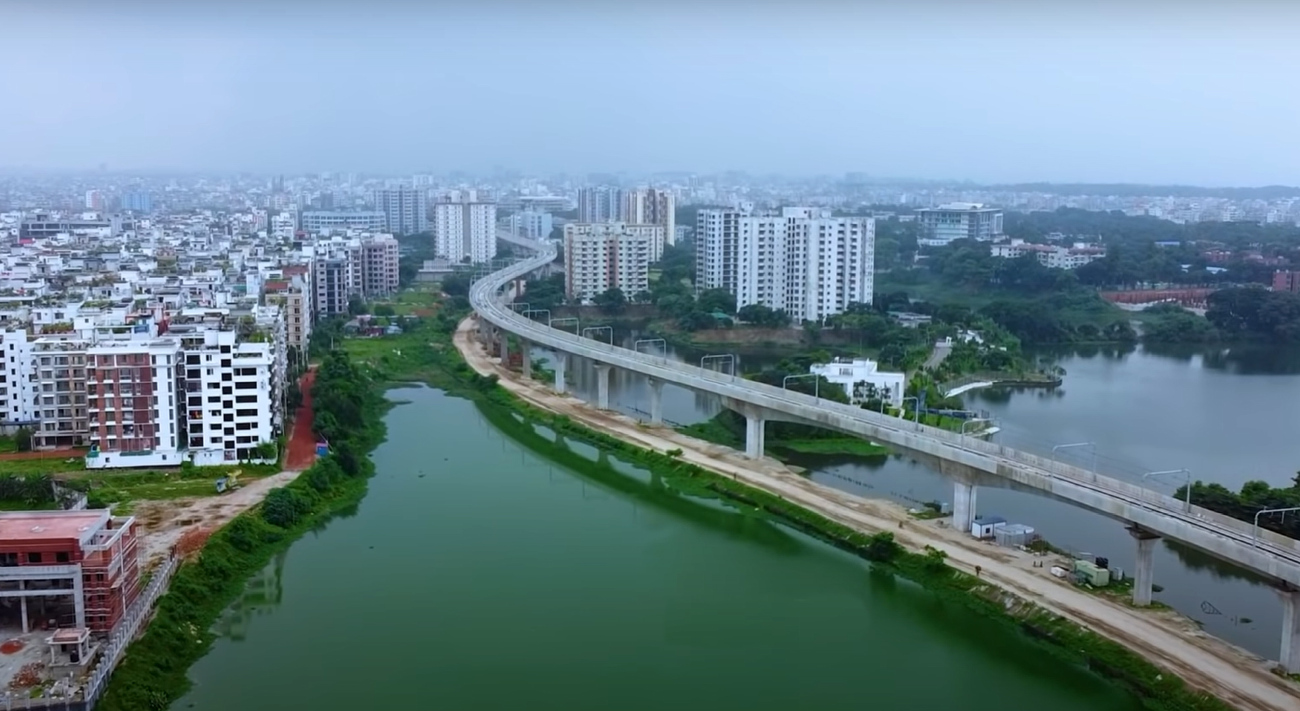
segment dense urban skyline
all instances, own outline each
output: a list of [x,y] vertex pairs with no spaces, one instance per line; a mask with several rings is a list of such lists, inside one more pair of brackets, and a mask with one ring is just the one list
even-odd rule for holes
[[380,3],[302,8],[299,4],[208,6],[163,13],[153,4],[9,4],[1,11],[10,55],[30,57],[0,77],[0,91],[15,102],[0,120],[0,155],[5,167],[284,171],[359,170],[410,172],[431,169],[485,171],[499,165],[530,172],[744,170],[759,173],[828,174],[859,170],[871,175],[1004,182],[1031,180],[1259,185],[1299,183],[1300,144],[1289,127],[1300,101],[1285,90],[1300,52],[1283,34],[1300,19],[1300,8],[1255,2],[1227,9],[1100,6],[1064,10],[1016,3],[975,9],[929,2],[913,9],[821,3],[740,11],[727,5],[490,4],[473,9]]

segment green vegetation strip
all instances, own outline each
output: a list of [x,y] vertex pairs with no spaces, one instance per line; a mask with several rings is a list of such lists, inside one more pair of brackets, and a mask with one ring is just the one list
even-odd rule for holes
[[264,567],[272,557],[304,532],[322,527],[331,516],[356,505],[364,495],[373,466],[364,455],[384,438],[380,415],[386,406],[376,382],[363,370],[355,366],[342,351],[336,351],[321,365],[313,391],[315,417],[330,428],[332,451],[287,486],[272,490],[261,505],[243,514],[212,535],[196,559],[183,564],[172,579],[168,592],[159,599],[155,617],[142,637],[132,644],[96,708],[105,711],[164,711],[189,688],[188,668],[208,651],[215,637],[211,629],[223,609],[239,595],[247,579]]

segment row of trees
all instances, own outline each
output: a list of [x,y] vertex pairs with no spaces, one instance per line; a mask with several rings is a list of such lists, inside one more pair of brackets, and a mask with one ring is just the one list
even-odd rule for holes
[[[1257,513],[1262,510],[1287,508],[1300,506],[1300,472],[1296,473],[1291,485],[1275,488],[1263,481],[1250,481],[1245,483],[1239,492],[1233,492],[1220,484],[1198,482],[1192,483],[1191,499],[1194,504],[1243,521],[1253,522]],[[1260,526],[1292,538],[1300,538],[1300,516],[1276,514],[1271,516],[1262,516],[1259,520]],[[1174,496],[1181,499],[1187,494],[1185,486],[1179,488]]]
[[1272,291],[1261,287],[1245,287],[1220,290],[1211,294],[1208,298],[1206,318],[1225,338],[1259,338],[1280,343],[1300,343],[1300,295],[1287,292]]

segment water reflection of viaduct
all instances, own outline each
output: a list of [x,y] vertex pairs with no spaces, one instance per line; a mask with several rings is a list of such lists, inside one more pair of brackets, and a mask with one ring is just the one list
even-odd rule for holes
[[[610,377],[617,370],[646,378],[650,403],[649,424],[662,425],[662,390],[665,382],[721,397],[722,405],[746,418],[746,455],[755,458],[763,456],[765,424],[773,420],[818,426],[890,445],[939,462],[936,468],[954,482],[953,528],[968,530],[973,519],[977,486],[993,481],[1006,482],[1080,506],[1124,523],[1135,539],[1134,604],[1142,606],[1151,602],[1155,544],[1161,537],[1175,540],[1265,577],[1276,585],[1284,606],[1280,661],[1287,670],[1300,673],[1300,542],[1199,507],[1189,506],[1164,494],[1045,457],[860,409],[581,337],[523,317],[504,305],[503,290],[523,288],[516,280],[553,261],[554,247],[538,245],[539,255],[490,274],[473,284],[469,298],[477,314],[479,340],[498,350],[505,362],[512,333],[526,348],[539,347],[554,352],[555,390],[567,393],[569,362],[576,356],[593,360],[596,408],[610,409]],[[522,358],[525,375],[530,375],[531,361]]]

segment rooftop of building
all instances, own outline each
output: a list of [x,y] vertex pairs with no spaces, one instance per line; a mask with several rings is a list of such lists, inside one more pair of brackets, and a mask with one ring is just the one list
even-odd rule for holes
[[7,543],[55,539],[69,539],[87,542],[110,521],[111,513],[106,509],[89,509],[76,511],[0,512],[0,545]]

